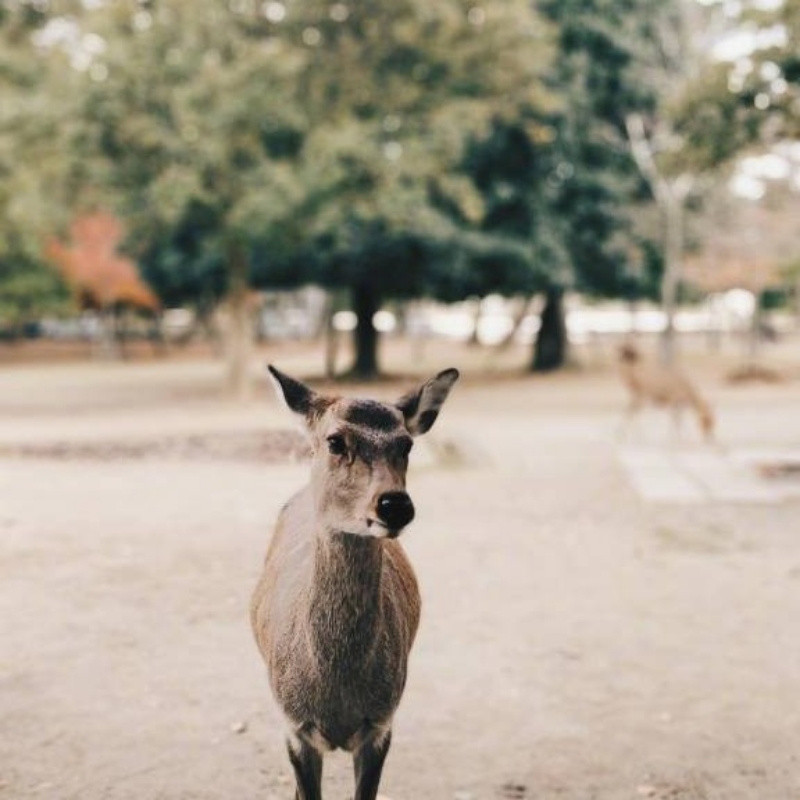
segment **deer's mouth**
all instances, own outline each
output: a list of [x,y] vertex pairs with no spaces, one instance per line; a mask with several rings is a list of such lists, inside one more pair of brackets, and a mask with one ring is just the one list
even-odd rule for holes
[[379,538],[387,538],[394,539],[399,535],[400,529],[389,528],[386,524],[375,518],[367,518],[367,526],[370,534]]

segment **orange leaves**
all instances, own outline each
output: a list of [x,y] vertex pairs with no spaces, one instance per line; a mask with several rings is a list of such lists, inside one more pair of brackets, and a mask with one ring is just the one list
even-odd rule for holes
[[124,234],[123,226],[117,218],[107,212],[97,212],[77,218],[71,226],[69,244],[53,238],[47,245],[47,254],[66,281],[86,304],[99,308],[104,308],[117,304],[127,304],[147,309],[156,309],[159,304],[158,299],[141,278],[134,262],[118,253],[118,249]]
[[707,291],[719,291],[735,288],[743,288],[758,294],[768,288],[780,286],[784,279],[781,267],[797,250],[798,240],[796,217],[787,206],[785,210],[773,208],[764,204],[726,198],[726,202],[716,209],[712,206],[712,214],[707,221],[702,252],[687,260],[684,273],[689,282]]

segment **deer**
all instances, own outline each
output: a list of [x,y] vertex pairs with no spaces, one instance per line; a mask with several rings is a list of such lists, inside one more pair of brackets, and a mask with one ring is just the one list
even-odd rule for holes
[[689,379],[676,368],[645,363],[635,345],[629,342],[622,345],[619,349],[620,374],[630,393],[630,403],[620,434],[624,432],[644,405],[648,403],[658,406],[665,406],[671,409],[676,431],[680,429],[681,416],[684,408],[689,407],[695,412],[701,430],[707,442],[713,442],[715,420],[712,409]]
[[278,396],[301,422],[311,442],[310,481],[288,501],[279,514],[250,607],[252,629],[267,670],[272,693],[286,720],[286,747],[296,781],[296,800],[321,800],[322,759],[327,752],[340,749],[353,754],[356,787],[354,800],[375,800],[392,735],[392,722],[406,683],[408,661],[420,619],[421,601],[415,573],[397,538],[415,516],[415,507],[406,489],[406,476],[413,439],[429,431],[459,374],[456,369],[446,369],[393,403],[323,395],[269,365]]

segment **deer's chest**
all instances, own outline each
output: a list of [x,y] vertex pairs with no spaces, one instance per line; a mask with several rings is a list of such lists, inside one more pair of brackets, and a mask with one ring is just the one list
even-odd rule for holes
[[332,748],[347,748],[366,724],[382,723],[390,719],[400,699],[405,681],[406,656],[401,628],[391,614],[382,616],[341,607],[317,610],[287,635],[277,652],[273,673],[273,686],[285,713],[298,728],[313,729]]

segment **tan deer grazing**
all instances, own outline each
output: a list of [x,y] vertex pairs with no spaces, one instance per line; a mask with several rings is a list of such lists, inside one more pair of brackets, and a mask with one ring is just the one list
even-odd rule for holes
[[624,433],[645,404],[665,407],[671,410],[676,430],[680,428],[681,416],[684,408],[690,408],[695,412],[701,430],[706,440],[712,442],[714,431],[714,415],[709,405],[688,378],[676,368],[645,362],[633,343],[625,343],[619,349],[620,373],[623,381],[629,390],[630,402],[620,434]]
[[394,404],[321,395],[270,366],[277,388],[291,411],[301,417],[312,441],[311,481],[286,504],[279,516],[260,579],[251,602],[251,620],[257,644],[266,663],[272,691],[288,723],[288,753],[296,776],[296,800],[321,800],[322,757],[327,750],[342,749],[353,753],[356,782],[355,800],[376,800],[383,764],[390,745],[392,721],[406,682],[407,662],[419,622],[420,598],[413,570],[396,538],[414,516],[414,506],[404,487],[412,437],[429,431],[459,373],[454,369],[445,370]]

